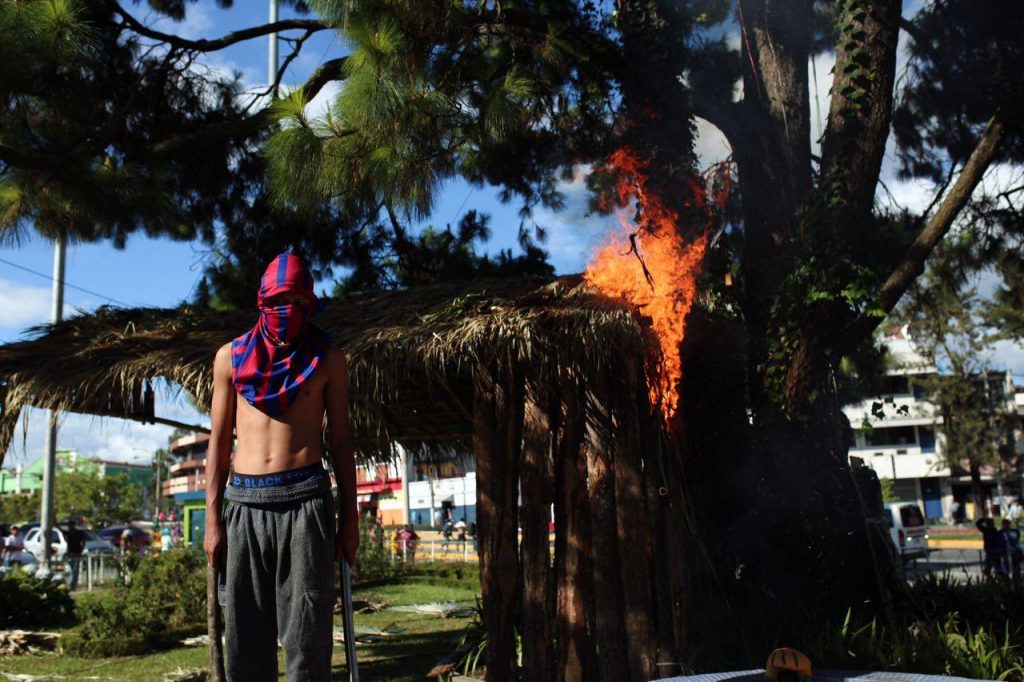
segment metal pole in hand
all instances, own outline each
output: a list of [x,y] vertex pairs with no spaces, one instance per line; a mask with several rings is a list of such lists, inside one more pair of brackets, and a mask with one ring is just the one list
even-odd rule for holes
[[343,607],[343,620],[346,662],[349,673],[348,682],[358,682],[359,678],[355,644],[355,633],[353,613],[350,571],[347,560],[343,556],[340,562],[341,568],[340,576]]

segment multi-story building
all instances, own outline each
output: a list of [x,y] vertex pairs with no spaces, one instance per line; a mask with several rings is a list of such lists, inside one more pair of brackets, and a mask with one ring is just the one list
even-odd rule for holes
[[409,523],[417,525],[440,527],[447,518],[455,522],[463,519],[468,523],[476,520],[476,480],[472,465],[472,458],[454,453],[449,457],[427,463],[416,463],[400,446],[396,446],[396,457],[391,463],[357,467],[357,496],[360,513],[374,516],[387,526]]
[[204,433],[196,433],[176,439],[170,443],[171,453],[179,460],[169,467],[167,480],[162,482],[162,496],[173,498],[178,507],[189,501],[205,500],[205,487],[206,483],[205,472],[209,435]]
[[[153,494],[153,473],[151,465],[107,460],[84,456],[73,450],[58,450],[55,454],[58,471],[78,471],[89,472],[101,477],[123,474],[127,476],[130,483],[143,489],[151,498]],[[31,493],[42,487],[44,458],[40,457],[27,466],[18,465],[12,469],[0,470],[0,493],[5,494]]]
[[[938,374],[938,370],[917,351],[906,329],[898,329],[885,339],[890,354],[890,367],[879,395],[845,407],[844,411],[855,432],[855,442],[849,453],[851,457],[858,457],[875,471],[880,478],[892,480],[892,494],[900,501],[916,501],[929,519],[948,519],[954,498],[972,507],[970,474],[966,462],[949,462],[945,454],[942,430],[944,418],[941,408],[928,400],[923,388],[923,379]],[[998,497],[1001,485],[1005,497],[1020,493],[1020,473],[1012,467],[999,471],[993,466],[983,466],[981,472],[983,488],[986,498]],[[1014,400],[1012,375],[995,372],[990,375],[990,392],[1010,401]],[[884,415],[880,419],[874,407],[879,407]]]
[[446,519],[455,522],[463,520],[468,523],[476,521],[476,476],[472,456],[460,456],[438,463],[420,464],[415,467],[412,479],[409,484],[410,508],[413,523],[441,527]]

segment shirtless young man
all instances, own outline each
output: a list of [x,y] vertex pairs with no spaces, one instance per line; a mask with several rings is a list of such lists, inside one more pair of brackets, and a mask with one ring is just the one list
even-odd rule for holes
[[[226,678],[238,682],[277,681],[277,640],[285,649],[287,680],[294,682],[329,680],[333,645],[334,561],[343,558],[353,565],[358,543],[355,470],[348,415],[347,368],[344,355],[331,347],[327,335],[308,323],[317,303],[312,279],[299,257],[289,253],[275,257],[263,276],[258,297],[260,317],[254,329],[220,348],[215,357],[211,436],[206,471],[207,524],[204,545],[210,564],[221,569],[220,599],[225,611]],[[328,419],[330,456],[337,482],[341,524],[337,533],[329,478],[321,463],[321,431],[325,411]],[[237,452],[231,459],[233,428],[237,433]]]

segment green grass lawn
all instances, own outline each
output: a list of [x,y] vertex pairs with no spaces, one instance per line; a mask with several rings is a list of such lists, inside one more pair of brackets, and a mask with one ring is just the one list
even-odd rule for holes
[[[455,648],[453,641],[471,620],[466,618],[451,618],[415,613],[394,612],[386,609],[382,612],[355,615],[356,627],[399,629],[400,634],[379,643],[357,645],[362,679],[385,682],[404,682],[421,681],[437,661]],[[95,660],[47,654],[0,658],[0,671],[14,674],[51,675],[50,679],[86,680],[90,679],[159,682],[164,674],[180,668],[208,668],[207,650],[202,647],[182,648],[140,656]],[[409,582],[401,582],[356,591],[355,597],[371,597],[394,606],[435,602],[474,603],[477,593],[471,589]],[[334,680],[347,680],[343,647],[335,646],[333,659]],[[284,654],[279,652],[279,679],[284,680]]]

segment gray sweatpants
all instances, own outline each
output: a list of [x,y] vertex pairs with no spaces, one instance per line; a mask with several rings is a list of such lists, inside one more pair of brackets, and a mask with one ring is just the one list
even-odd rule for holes
[[285,650],[287,679],[291,682],[329,681],[333,646],[335,510],[327,476],[320,479],[266,489],[227,488],[225,496],[228,501],[224,514],[227,548],[226,564],[221,573],[219,600],[224,608],[226,675],[230,682],[277,681],[278,639]]

